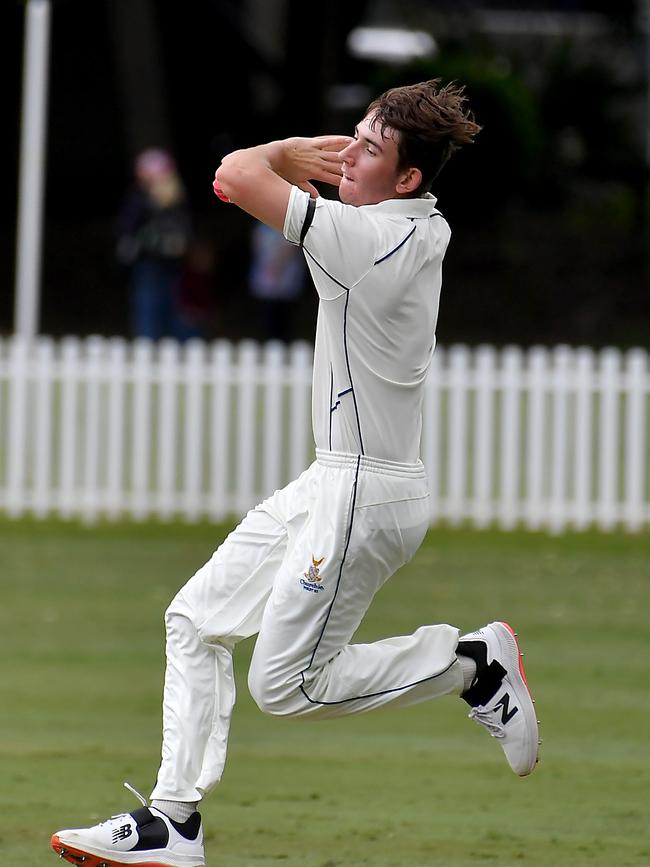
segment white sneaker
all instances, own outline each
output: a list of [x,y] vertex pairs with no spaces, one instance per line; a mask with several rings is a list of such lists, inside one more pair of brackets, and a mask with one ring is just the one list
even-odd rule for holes
[[143,867],[205,867],[203,836],[200,813],[196,812],[184,823],[175,822],[155,807],[147,807],[144,799],[138,795],[145,805],[131,813],[120,814],[90,828],[62,830],[53,835],[51,841],[52,848],[62,858],[73,864],[85,867],[122,867],[126,865],[139,865]]
[[527,684],[516,634],[506,622],[494,622],[462,637],[457,648],[457,654],[471,657],[477,663],[477,675],[471,687],[460,696],[472,707],[469,717],[486,728],[491,736],[499,740],[512,769],[518,776],[526,776],[533,771],[538,760],[539,733],[534,703]]

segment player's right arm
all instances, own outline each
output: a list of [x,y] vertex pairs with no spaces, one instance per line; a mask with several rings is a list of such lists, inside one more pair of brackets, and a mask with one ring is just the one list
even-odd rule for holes
[[291,188],[294,184],[317,198],[318,192],[311,182],[320,181],[337,186],[340,184],[342,161],[339,154],[351,140],[346,136],[320,136],[313,138],[291,138],[233,152],[224,158],[216,172],[213,186],[215,193],[235,204],[259,220],[281,231],[284,225]]

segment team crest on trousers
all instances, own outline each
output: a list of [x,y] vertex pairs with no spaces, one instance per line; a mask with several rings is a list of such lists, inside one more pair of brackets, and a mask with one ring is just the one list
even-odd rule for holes
[[322,582],[322,577],[320,574],[320,566],[325,558],[323,557],[317,560],[312,554],[312,562],[307,572],[302,573],[304,577],[299,580],[303,588],[311,592],[317,593],[325,589],[321,582]]

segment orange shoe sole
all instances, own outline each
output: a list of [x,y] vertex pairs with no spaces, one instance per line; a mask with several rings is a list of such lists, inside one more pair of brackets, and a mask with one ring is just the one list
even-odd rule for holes
[[131,862],[116,861],[113,859],[108,860],[105,858],[89,853],[84,852],[61,842],[59,837],[56,834],[51,837],[51,844],[54,851],[61,858],[78,867],[170,867],[159,862],[149,861],[143,862],[139,862],[135,865]]

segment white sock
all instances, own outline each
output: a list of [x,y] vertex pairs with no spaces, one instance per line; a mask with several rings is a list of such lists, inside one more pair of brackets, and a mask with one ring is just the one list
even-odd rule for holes
[[183,802],[155,799],[151,801],[151,806],[156,808],[175,821],[183,824],[197,809],[198,802]]
[[475,661],[470,657],[462,655],[457,655],[457,659],[461,666],[464,680],[463,693],[471,687],[473,681],[476,676],[477,668]]

